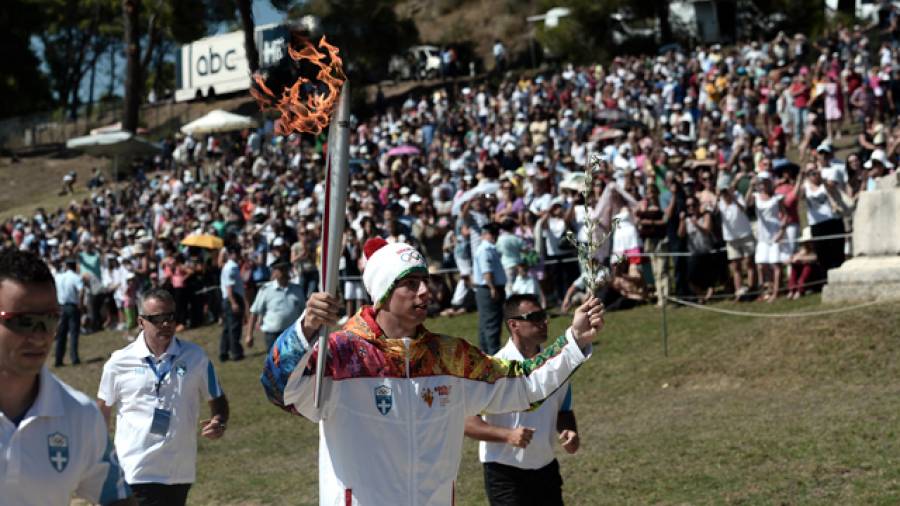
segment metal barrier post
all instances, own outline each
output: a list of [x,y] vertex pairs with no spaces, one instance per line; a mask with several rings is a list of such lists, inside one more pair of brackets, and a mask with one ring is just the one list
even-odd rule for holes
[[664,356],[668,358],[668,343],[667,320],[667,313],[668,297],[663,296],[662,301],[662,322],[661,329],[664,352]]

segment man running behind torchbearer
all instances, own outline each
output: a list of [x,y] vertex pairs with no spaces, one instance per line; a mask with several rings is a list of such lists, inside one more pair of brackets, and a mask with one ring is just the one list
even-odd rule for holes
[[[562,480],[554,451],[553,439],[558,439],[563,449],[574,454],[580,445],[575,415],[572,409],[571,388],[567,381],[564,387],[559,389],[546,399],[537,410],[531,411],[468,417],[466,421],[465,435],[479,441],[479,459],[483,464],[485,489],[490,506],[562,506]],[[533,294],[512,295],[503,305],[504,317],[510,336],[508,342],[495,356],[502,359],[525,360],[538,356],[548,337],[548,315]]]
[[391,243],[378,238],[368,241],[364,247],[367,262],[362,279],[375,305],[363,307],[344,324],[343,328],[329,335],[321,408],[315,408],[313,400],[318,345],[309,345],[321,325],[334,325],[340,306],[338,299],[325,293],[314,293],[297,323],[283,332],[269,353],[261,380],[270,400],[284,409],[320,423],[320,504],[387,505],[452,505],[466,417],[482,413],[522,411],[536,405],[563,385],[576,368],[591,355],[591,343],[604,324],[604,307],[593,297],[576,310],[571,326],[530,360],[514,361],[487,356],[465,340],[432,333],[423,326],[431,295],[427,288],[427,265],[421,253],[408,244]]

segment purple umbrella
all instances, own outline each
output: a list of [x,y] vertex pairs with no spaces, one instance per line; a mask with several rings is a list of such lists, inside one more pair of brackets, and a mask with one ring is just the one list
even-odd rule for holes
[[402,146],[395,147],[391,149],[387,152],[387,156],[390,157],[408,155],[417,155],[421,152],[417,147],[410,145],[400,145]]

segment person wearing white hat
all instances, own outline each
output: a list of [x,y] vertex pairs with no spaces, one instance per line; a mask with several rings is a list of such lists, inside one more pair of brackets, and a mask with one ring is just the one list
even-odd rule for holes
[[876,187],[876,182],[877,178],[884,176],[887,170],[895,167],[888,159],[884,150],[879,148],[873,151],[868,161],[865,162],[864,167],[866,169],[865,180],[865,191],[873,191]]
[[323,389],[324,399],[319,408],[312,403],[319,346],[311,341],[321,325],[334,325],[340,305],[336,297],[322,293],[313,294],[302,317],[279,337],[267,359],[261,380],[271,402],[320,424],[319,503],[323,505],[342,504],[374,505],[453,504],[466,417],[481,413],[521,411],[537,404],[557,389],[591,353],[591,342],[603,326],[604,308],[595,297],[579,307],[568,330],[532,359],[513,361],[489,357],[463,339],[435,334],[423,327],[431,297],[427,282],[428,273],[424,256],[408,244],[390,243],[379,238],[366,241],[363,283],[375,305],[364,307],[329,337]]
[[799,239],[799,250],[790,257],[790,267],[788,283],[788,293],[787,297],[790,299],[797,299],[803,295],[808,281],[814,272],[818,260],[812,242],[812,233],[810,227],[804,227]]

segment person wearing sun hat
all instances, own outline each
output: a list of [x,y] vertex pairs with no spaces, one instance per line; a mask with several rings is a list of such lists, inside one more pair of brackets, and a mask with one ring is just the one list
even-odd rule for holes
[[604,308],[594,297],[578,309],[568,330],[532,359],[514,362],[489,356],[465,340],[429,332],[424,325],[432,295],[429,291],[427,266],[424,255],[408,244],[375,238],[365,242],[363,283],[374,304],[363,307],[338,330],[329,334],[322,404],[317,408],[313,401],[319,345],[313,339],[322,325],[335,325],[340,307],[339,299],[326,293],[314,293],[298,321],[282,333],[268,355],[261,381],[270,401],[285,410],[320,423],[319,484],[320,504],[352,503],[361,505],[404,504],[452,505],[466,416],[524,410],[537,405],[560,386],[591,353],[591,342],[603,325]]

